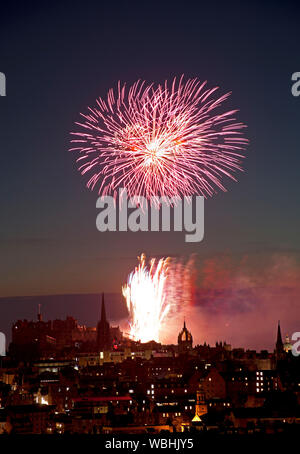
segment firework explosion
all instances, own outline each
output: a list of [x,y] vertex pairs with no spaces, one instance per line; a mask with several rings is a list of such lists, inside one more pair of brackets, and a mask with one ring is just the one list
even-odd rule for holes
[[134,340],[143,342],[147,342],[151,340],[158,342],[162,340],[160,335],[170,318],[181,313],[191,301],[191,285],[193,262],[193,258],[190,259],[186,265],[169,257],[163,258],[158,261],[151,259],[149,268],[146,263],[146,257],[143,253],[139,259],[139,263],[133,272],[129,275],[127,284],[123,286],[122,291],[125,298],[130,317],[129,330],[129,336]]
[[84,122],[75,124],[80,125],[81,131],[72,133],[74,146],[71,150],[79,153],[77,160],[81,174],[90,176],[87,185],[90,189],[98,188],[99,195],[117,194],[118,188],[126,188],[129,197],[143,196],[150,200],[163,196],[176,198],[186,196],[199,195],[210,196],[217,192],[217,188],[226,191],[221,179],[226,176],[236,181],[233,173],[241,169],[242,152],[248,142],[242,135],[243,124],[236,121],[234,117],[237,110],[221,112],[221,104],[229,97],[230,92],[218,98],[213,96],[218,87],[206,88],[206,82],[202,83],[197,79],[189,79],[185,83],[182,76],[177,83],[176,77],[170,84],[166,80],[164,85],[147,85],[139,80],[128,89],[119,82],[117,91],[109,89],[106,100],[99,98],[95,107],[88,109],[88,114],[81,114]]

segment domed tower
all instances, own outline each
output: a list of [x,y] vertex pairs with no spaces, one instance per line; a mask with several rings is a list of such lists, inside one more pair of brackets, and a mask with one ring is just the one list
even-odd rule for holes
[[193,344],[193,340],[191,332],[186,328],[185,319],[184,322],[183,328],[180,332],[178,336],[178,352],[180,353],[184,353],[190,350],[192,350]]

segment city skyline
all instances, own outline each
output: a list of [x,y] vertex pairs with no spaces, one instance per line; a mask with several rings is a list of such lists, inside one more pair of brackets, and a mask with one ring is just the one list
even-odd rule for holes
[[[298,125],[300,101],[292,92],[292,75],[298,71],[298,6],[295,2],[264,4],[249,1],[243,6],[233,2],[188,6],[177,9],[165,2],[158,9],[140,5],[101,5],[91,2],[91,9],[75,2],[71,9],[67,3],[21,6],[17,11],[10,5],[2,6],[0,21],[0,72],[5,74],[6,96],[0,96],[2,172],[0,243],[0,330],[7,333],[15,315],[34,313],[34,298],[44,295],[49,313],[67,315],[67,310],[90,324],[95,312],[94,294],[114,293],[113,314],[119,320],[126,318],[121,290],[142,251],[150,258],[177,257],[185,260],[195,253],[195,281],[193,305],[187,315],[198,328],[190,327],[198,339],[225,339],[232,343],[258,348],[271,347],[274,325],[280,319],[285,333],[299,332],[300,264],[298,181],[300,131]],[[185,243],[182,232],[99,232],[96,227],[96,194],[87,189],[77,170],[72,153],[68,152],[70,135],[79,114],[120,80],[130,85],[140,78],[156,85],[181,74],[207,82],[208,87],[218,86],[220,94],[233,92],[223,106],[228,110],[239,107],[238,118],[249,127],[244,131],[250,142],[238,182],[227,182],[228,193],[221,192],[206,200],[204,206],[205,219],[204,240],[198,243]],[[75,294],[73,308],[69,296],[65,308],[61,307],[65,295]]]
[[[14,320],[10,320],[4,332],[6,336],[6,350],[12,340],[11,332],[15,323],[18,321],[38,322],[38,310],[42,315],[43,321],[63,320],[69,317],[73,318],[81,325],[90,329],[97,329],[97,325],[101,317],[102,295],[60,295],[61,300],[67,308],[65,311],[55,312],[49,305],[49,298],[51,302],[51,296],[46,296],[47,302],[44,298],[36,297],[36,299],[30,301],[30,305],[34,312],[27,312],[23,311],[21,316],[17,316]],[[249,345],[235,338],[233,343],[230,334],[230,330],[227,331],[227,337],[222,336],[217,332],[207,337],[204,333],[199,333],[199,321],[193,323],[193,318],[186,315],[182,317],[176,317],[170,320],[170,326],[167,332],[167,336],[162,333],[162,340],[160,341],[163,345],[176,344],[178,333],[184,322],[193,334],[194,341],[194,345],[200,345],[207,344],[212,346],[219,342],[225,342],[233,348],[242,348],[245,350],[254,350],[258,351],[267,350],[270,352],[274,351],[275,339],[277,332],[277,323],[280,323],[283,334],[283,340],[287,335],[290,339],[293,333],[286,331],[283,323],[279,320],[274,320],[273,326],[266,326],[266,331],[270,337],[267,344],[256,343],[255,339],[256,335],[255,331],[248,333]],[[110,324],[120,327],[121,331],[128,333],[129,317],[125,304],[123,306],[123,317],[118,318],[116,311],[119,305],[116,295],[109,294],[105,296],[107,318]],[[72,300],[77,297],[84,300],[88,297],[91,299],[90,304],[92,316],[87,319],[82,317],[83,314],[78,313],[75,317],[72,313]],[[108,304],[113,301],[114,305]],[[44,301],[42,304],[37,301]],[[24,309],[27,311],[28,306]],[[58,298],[58,295],[53,296]]]

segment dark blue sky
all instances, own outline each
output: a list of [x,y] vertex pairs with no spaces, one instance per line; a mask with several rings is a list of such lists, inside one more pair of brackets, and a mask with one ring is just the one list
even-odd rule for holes
[[[259,272],[265,260],[270,260],[274,254],[288,256],[298,263],[299,231],[300,99],[291,95],[291,75],[300,69],[299,44],[299,24],[300,6],[298,2],[251,1],[239,2],[90,2],[63,2],[27,2],[22,5],[1,6],[0,29],[0,70],[7,76],[7,96],[0,98],[1,203],[1,279],[0,296],[77,293],[117,292],[142,251],[150,255],[187,255],[196,251],[200,264],[211,257],[230,254],[234,263],[249,255],[255,271]],[[182,233],[99,233],[95,227],[97,193],[89,193],[76,169],[74,156],[69,151],[69,134],[79,113],[120,80],[131,83],[139,78],[157,82],[182,74],[208,81],[209,86],[220,85],[222,93],[233,91],[226,108],[240,108],[239,119],[248,125],[247,135],[251,142],[244,163],[245,173],[238,175],[239,183],[227,183],[229,192],[219,194],[205,203],[205,237],[202,243],[185,243]]]

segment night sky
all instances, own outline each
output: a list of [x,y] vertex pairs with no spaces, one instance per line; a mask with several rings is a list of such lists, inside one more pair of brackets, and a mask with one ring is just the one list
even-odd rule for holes
[[[120,294],[121,286],[136,263],[136,257],[144,251],[149,257],[174,256],[186,258],[193,253],[197,254],[196,264],[197,272],[195,301],[187,320],[197,342],[226,340],[235,346],[272,348],[275,341],[277,319],[281,320],[283,334],[300,330],[299,303],[300,290],[299,239],[300,97],[291,96],[292,74],[300,70],[299,45],[300,2],[248,1],[242,2],[90,2],[61,2],[0,5],[0,71],[6,74],[8,96],[0,98],[1,191],[0,258],[0,330],[9,333],[11,323],[18,318],[34,318],[37,299],[17,300],[11,297],[46,295],[114,293],[120,296],[108,301],[108,312],[116,320],[125,316]],[[205,202],[205,236],[201,243],[185,243],[183,233],[99,233],[95,227],[97,193],[88,190],[76,167],[74,154],[68,151],[71,132],[81,112],[120,81],[130,84],[139,79],[157,83],[181,75],[208,81],[208,86],[220,86],[220,94],[233,91],[225,105],[228,109],[239,108],[238,119],[248,125],[246,134],[250,141],[244,166],[245,172],[238,175],[238,183],[226,181],[227,193],[221,192]],[[95,325],[98,313],[89,311],[90,305],[77,297],[72,307],[68,303],[66,311],[80,317],[80,322]],[[45,317],[65,316],[60,298],[52,297],[45,305]],[[182,320],[176,320],[174,342]]]

